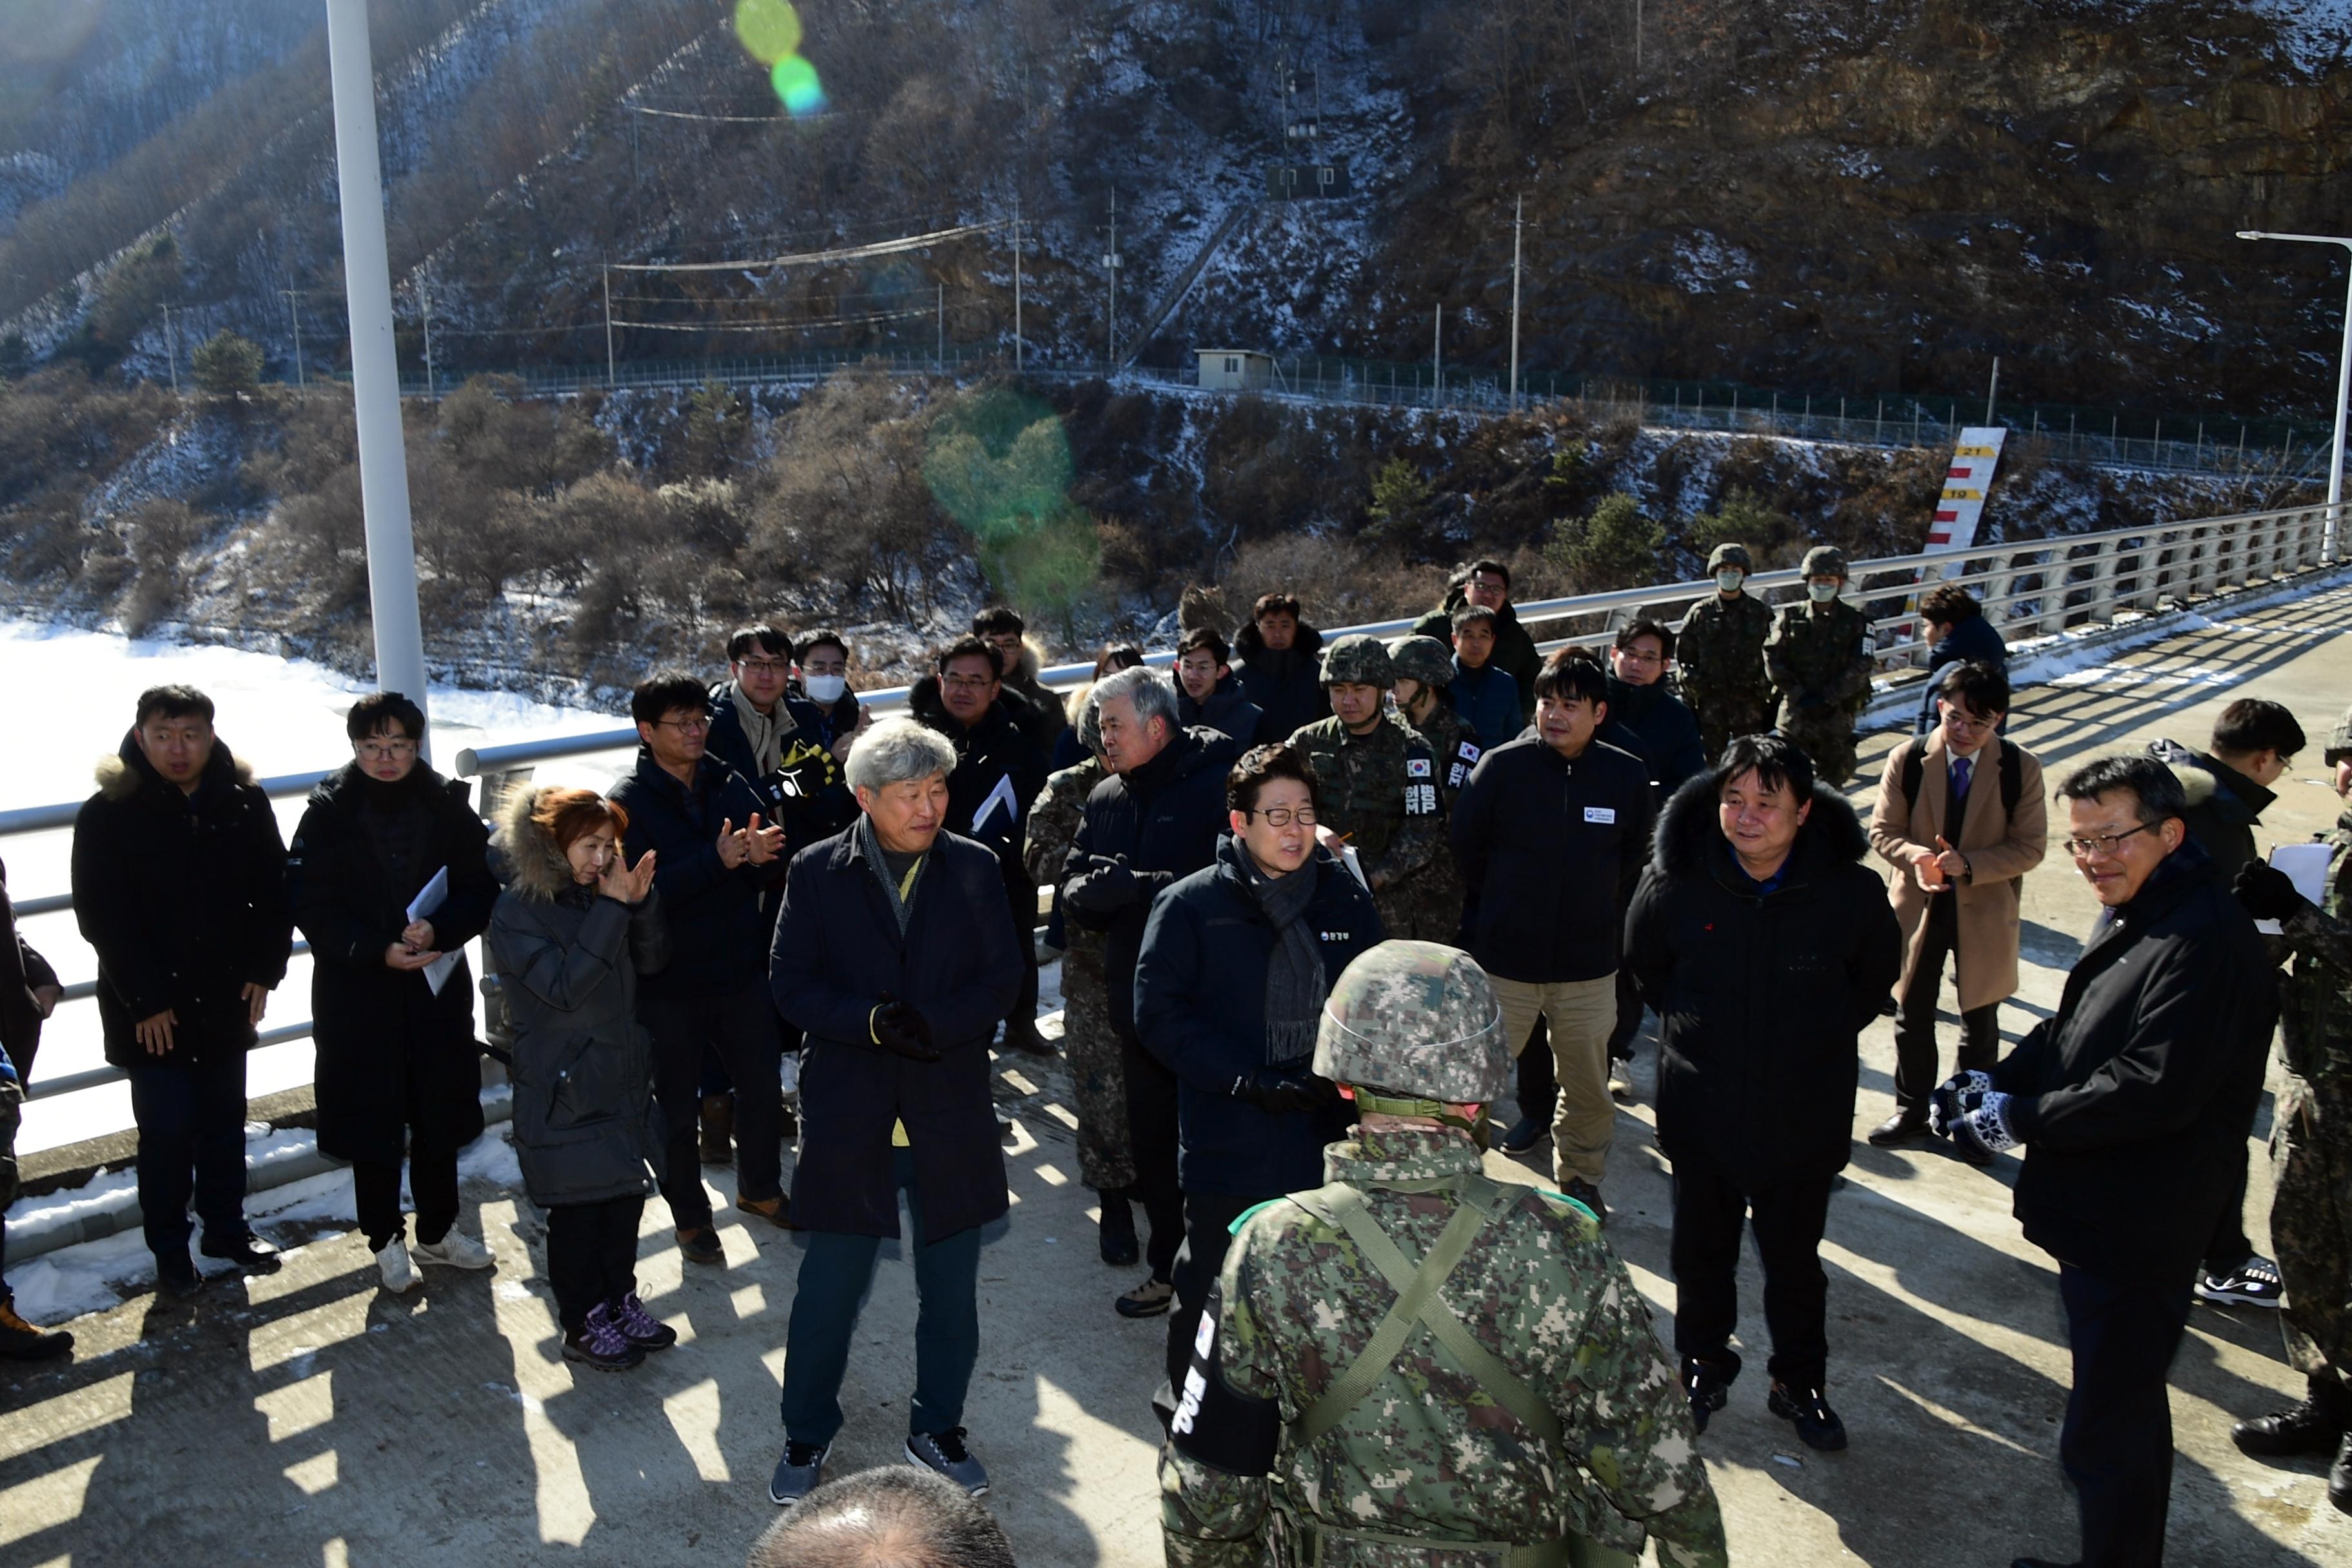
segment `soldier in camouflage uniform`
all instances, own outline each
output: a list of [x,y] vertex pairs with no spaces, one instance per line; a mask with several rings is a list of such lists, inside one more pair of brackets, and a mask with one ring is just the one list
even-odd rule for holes
[[1633,1563],[1654,1535],[1664,1564],[1727,1564],[1724,1530],[1677,1383],[1642,1299],[1589,1211],[1560,1195],[1483,1176],[1479,1148],[1486,1108],[1509,1081],[1500,1008],[1486,975],[1466,953],[1433,943],[1389,941],[1356,959],[1332,986],[1319,1026],[1314,1070],[1352,1088],[1363,1120],[1354,1137],[1326,1150],[1327,1186],[1261,1205],[1243,1217],[1199,1335],[1160,1465],[1165,1561],[1174,1568],[1255,1568],[1262,1561],[1342,1568],[1511,1568]]
[[1717,593],[1694,605],[1676,634],[1675,655],[1680,692],[1698,721],[1705,753],[1711,766],[1732,737],[1766,731],[1771,726],[1771,690],[1764,662],[1764,647],[1772,631],[1773,611],[1761,600],[1745,593],[1743,584],[1753,566],[1744,544],[1719,543],[1709,556],[1708,570],[1717,584]]
[[1855,769],[1854,723],[1869,699],[1873,646],[1866,616],[1840,598],[1848,576],[1843,553],[1829,545],[1809,549],[1801,563],[1807,598],[1782,608],[1765,647],[1765,662],[1778,704],[1778,731],[1808,754],[1820,782],[1842,788]]
[[[1072,1076],[1080,1180],[1101,1196],[1106,1229],[1115,1239],[1122,1230],[1113,1214],[1127,1215],[1126,1191],[1137,1179],[1129,1140],[1121,1050],[1110,1023],[1105,964],[1105,934],[1076,920],[1062,921],[1065,948],[1062,961],[1063,1043]],[[1090,753],[1087,761],[1051,774],[1030,813],[1024,851],[1024,866],[1039,886],[1058,886],[1090,791],[1107,776],[1099,756],[1098,711],[1089,700],[1078,703],[1077,733]],[[1123,1230],[1129,1242],[1117,1261],[1132,1262],[1133,1219],[1129,1215]]]
[[1353,847],[1388,934],[1452,941],[1460,926],[1462,897],[1447,850],[1440,767],[1432,744],[1408,723],[1383,711],[1383,698],[1394,680],[1390,654],[1378,638],[1360,634],[1336,638],[1323,651],[1321,677],[1334,710],[1333,716],[1299,728],[1289,742],[1307,755],[1318,779],[1320,826]]
[[1443,801],[1449,808],[1483,752],[1475,737],[1451,701],[1447,689],[1454,673],[1453,656],[1445,644],[1435,637],[1415,635],[1401,640],[1390,652],[1395,713],[1427,741],[1438,762],[1438,782]]
[[[2297,1406],[2237,1424],[2232,1436],[2242,1450],[2261,1457],[2309,1453],[2333,1456],[2326,1491],[2336,1508],[2352,1513],[2352,804],[2347,805],[2327,839],[2331,850],[2322,904],[2306,901],[2284,874],[2256,860],[2241,869],[2234,889],[2251,914],[2281,921],[2283,935],[2273,942],[2293,953],[2293,968],[2282,989],[2282,1033],[2287,1077],[2274,1110],[2273,1148],[2276,1182],[2270,1224],[2285,1296],[2283,1323],[2288,1359],[2307,1376],[2308,1397]],[[2326,750],[2339,795],[2352,803],[2352,710],[2347,710]]]

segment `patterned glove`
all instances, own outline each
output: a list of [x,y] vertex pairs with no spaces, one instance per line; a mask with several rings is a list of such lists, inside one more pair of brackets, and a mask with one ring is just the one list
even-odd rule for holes
[[1949,1134],[1957,1145],[1988,1156],[2017,1146],[2020,1142],[2011,1127],[2009,1110],[2011,1096],[2000,1091],[1990,1090],[1963,1096],[1961,1115],[1948,1123]]
[[1931,1093],[1929,1104],[1930,1130],[1939,1136],[1952,1137],[1952,1124],[1962,1113],[1962,1097],[1972,1095],[1980,1096],[1992,1089],[1992,1080],[1982,1071],[1968,1070],[1955,1075]]

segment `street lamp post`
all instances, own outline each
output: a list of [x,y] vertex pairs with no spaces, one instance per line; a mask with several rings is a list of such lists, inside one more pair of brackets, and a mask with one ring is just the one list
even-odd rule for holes
[[[2348,280],[2343,343],[2339,354],[2339,373],[2333,414],[2333,440],[2323,542],[2323,558],[2333,561],[2339,542],[2346,452],[2347,402],[2352,402],[2352,280]],[[2236,237],[2243,240],[2268,240],[2330,244],[2346,247],[2348,258],[2352,258],[2352,237],[2239,230]]]

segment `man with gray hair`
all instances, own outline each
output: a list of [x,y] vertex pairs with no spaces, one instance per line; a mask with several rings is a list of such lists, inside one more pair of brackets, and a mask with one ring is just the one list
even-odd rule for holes
[[1151,1271],[1145,1281],[1116,1300],[1115,1309],[1129,1318],[1166,1313],[1173,1298],[1172,1268],[1185,1227],[1178,1167],[1177,1081],[1171,1072],[1144,1050],[1135,1023],[1133,978],[1153,897],[1180,879],[1211,864],[1226,829],[1224,778],[1241,751],[1237,741],[1215,729],[1181,726],[1176,686],[1165,672],[1137,668],[1117,672],[1097,684],[1089,700],[1097,715],[1101,754],[1111,775],[1095,787],[1064,868],[1060,899],[1066,917],[1105,935],[1104,963],[1112,1029],[1120,1045],[1136,1184],[1150,1226],[1144,1255]]
[[1010,1200],[991,1091],[990,1041],[1013,999],[1028,936],[1014,928],[993,852],[944,829],[956,752],[946,737],[904,718],[877,724],[856,739],[845,771],[861,812],[853,826],[799,852],[791,861],[772,945],[769,977],[779,1011],[807,1036],[802,1081],[804,1140],[793,1186],[793,1224],[809,1237],[789,1322],[782,1405],[786,1444],[771,1485],[772,1501],[790,1507],[819,1485],[824,1455],[845,1422],[838,1398],[852,1336],[882,1239],[898,1237],[898,1194],[905,1192],[913,1232],[908,1247],[919,1297],[906,1457],[979,1495],[988,1476],[963,1444],[962,1404],[978,1353],[977,1273],[982,1226],[1007,1213]]
[[745,1568],[1013,1568],[1014,1558],[1002,1526],[972,1498],[937,1476],[905,1467],[879,1467],[824,1485],[766,1529],[751,1549]]

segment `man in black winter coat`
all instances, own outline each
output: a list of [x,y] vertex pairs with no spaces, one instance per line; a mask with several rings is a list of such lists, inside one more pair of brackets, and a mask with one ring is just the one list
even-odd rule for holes
[[632,713],[642,742],[635,771],[608,793],[628,816],[623,848],[628,864],[655,852],[655,882],[669,932],[670,962],[638,984],[637,1014],[655,1039],[656,1092],[667,1135],[661,1188],[687,1259],[714,1266],[724,1262],[699,1171],[698,1145],[705,1051],[714,1052],[735,1089],[740,1209],[788,1228],[790,1202],[782,1186],[781,1025],[767,993],[769,935],[761,898],[784,847],[784,830],[763,821],[761,799],[750,783],[706,751],[709,725],[704,687],[691,676],[674,674],[649,678],[633,692]]
[[1135,973],[1134,1016],[1144,1047],[1177,1079],[1185,1237],[1173,1268],[1175,1300],[1166,1348],[1171,1391],[1181,1387],[1202,1307],[1223,1264],[1232,1224],[1254,1205],[1319,1184],[1322,1150],[1353,1120],[1333,1087],[1310,1070],[1315,1035],[1330,983],[1384,935],[1374,900],[1339,859],[1316,843],[1316,781],[1303,753],[1286,744],[1251,750],[1226,777],[1228,837],[1219,845],[1215,863],[1181,879],[1154,901]]
[[997,649],[1002,680],[999,695],[1018,725],[1030,739],[1041,757],[1051,759],[1068,721],[1062,697],[1044,685],[1041,676],[1040,649],[1026,639],[1024,618],[1006,605],[986,606],[973,616],[971,633]]
[[1522,1054],[1539,1017],[1545,1022],[1560,1095],[1553,1127],[1555,1176],[1564,1193],[1603,1214],[1599,1190],[1613,1133],[1614,1108],[1608,1090],[1607,1043],[1616,1020],[1615,985],[1622,913],[1643,870],[1654,809],[1649,769],[1643,760],[1596,738],[1608,717],[1604,672],[1589,656],[1572,648],[1554,657],[1537,678],[1537,724],[1519,738],[1483,754],[1452,808],[1449,832],[1466,890],[1465,944],[1495,984],[1513,1054]]
[[284,846],[268,798],[215,735],[211,699],[184,685],[145,690],[118,755],[99,767],[100,791],[80,808],[74,832],[71,880],[78,924],[98,956],[97,994],[109,1063],[128,1070],[139,1141],[137,1165],[145,1236],[165,1289],[190,1294],[201,1285],[188,1254],[190,1197],[204,1223],[203,1254],[233,1260],[248,1270],[276,1268],[274,1249],[252,1236],[243,1217],[246,1063],[272,989],[284,978],[291,944]]
[[1180,643],[1174,668],[1178,688],[1178,716],[1182,727],[1213,729],[1234,739],[1243,750],[1278,737],[1268,737],[1264,712],[1247,698],[1230,666],[1231,651],[1223,637],[1213,627],[1198,626],[1188,632]]
[[[2182,817],[2190,837],[2211,858],[2213,874],[2223,886],[2231,886],[2242,868],[2262,858],[2253,830],[2262,826],[2261,815],[2276,798],[2271,787],[2287,773],[2307,737],[2291,710],[2276,701],[2246,697],[2229,703],[2215,722],[2208,752],[2200,753],[2167,738],[2149,742],[2147,753],[2170,769],[2181,785],[2186,805]],[[2197,1297],[2217,1303],[2279,1308],[2285,1297],[2277,1262],[2255,1253],[2243,1224],[2243,1204],[2250,1152],[2243,1145],[2195,1286]]]
[[1053,1050],[1035,1030],[1038,986],[1034,936],[1038,919],[1038,889],[1028,878],[1022,852],[1029,810],[1045,782],[1046,761],[1023,726],[1003,686],[1001,655],[995,646],[975,636],[953,643],[938,656],[936,673],[917,682],[909,694],[909,710],[917,720],[950,740],[959,758],[949,782],[948,831],[982,844],[995,854],[1016,928],[1030,936],[1022,948],[1028,960],[1018,966],[1019,989],[1005,1021],[1004,1042],[1013,1049],[1044,1056]]
[[1915,734],[1926,735],[1942,721],[1936,704],[1942,673],[1950,666],[1965,662],[1982,662],[2006,672],[2007,648],[1999,629],[1982,614],[1979,603],[1962,587],[1943,584],[1923,595],[1920,602],[1922,637],[1931,648],[1923,686],[1922,710],[1915,723]]
[[822,707],[788,692],[793,649],[784,633],[761,624],[739,630],[730,640],[730,679],[709,689],[710,724],[706,752],[751,783],[763,799],[765,820],[785,830],[785,858],[801,848],[840,831],[856,817],[856,805],[831,747],[832,723]]
[[[1178,1111],[1176,1079],[1144,1050],[1135,1025],[1134,980],[1145,927],[1155,897],[1177,880],[1210,864],[1228,827],[1225,779],[1240,750],[1230,737],[1213,731],[1180,727],[1174,685],[1160,671],[1140,668],[1117,671],[1092,689],[1105,762],[1113,773],[1090,792],[1060,882],[1065,915],[1106,934],[1104,963],[1110,1024],[1120,1043],[1130,1138],[1150,1230],[1145,1254],[1151,1271],[1145,1284],[1119,1300],[1125,1316],[1151,1315],[1165,1310],[1172,1287],[1171,1269],[1183,1230],[1182,1194],[1178,1177]],[[1105,1205],[1106,1215],[1127,1213],[1123,1199]]]
[[1674,1165],[1673,1268],[1677,1286],[1675,1340],[1695,1423],[1702,1431],[1741,1367],[1727,1342],[1738,1319],[1735,1283],[1743,1221],[1752,1226],[1765,1276],[1764,1306],[1771,1337],[1769,1409],[1794,1422],[1800,1439],[1821,1450],[1845,1447],[1844,1427],[1825,1402],[1827,1281],[1818,1254],[1834,1178],[1848,1162],[1858,1075],[1858,1035],[1879,1012],[1901,968],[1901,937],[1877,875],[1863,863],[1868,842],[1853,808],[1837,790],[1817,784],[1807,755],[1779,736],[1744,736],[1731,742],[1718,765],[1686,784],[1669,802],[1626,922],[1627,960],[1642,997],[1664,1020],[1657,1109],[1658,1142]]
[[7,894],[5,865],[0,867],[0,1360],[47,1360],[70,1354],[75,1337],[67,1331],[46,1331],[24,1320],[15,1310],[13,1293],[5,1282],[6,1208],[14,1202],[18,1183],[14,1143],[21,1118],[21,1106],[42,1026],[62,998],[62,988],[51,965],[17,932]]
[[1298,729],[1329,715],[1328,696],[1320,681],[1321,633],[1302,621],[1299,601],[1291,595],[1276,592],[1261,595],[1253,607],[1251,623],[1238,630],[1231,648],[1236,658],[1235,673],[1244,697],[1262,711],[1264,736],[1285,742]]
[[795,1181],[794,1221],[809,1237],[790,1314],[782,1403],[786,1444],[770,1489],[773,1502],[793,1504],[820,1483],[825,1453],[845,1422],[838,1396],[852,1338],[881,1239],[898,1237],[898,1195],[906,1194],[913,1230],[908,1250],[919,1297],[906,1456],[975,1492],[986,1487],[986,1473],[963,1445],[962,1406],[980,1346],[976,1288],[982,1226],[1006,1215],[1009,1198],[991,1089],[990,1045],[1031,947],[1030,924],[1010,918],[997,866],[987,847],[947,831],[953,746],[928,727],[893,719],[861,733],[847,764],[863,811],[857,824],[793,857],[774,937],[770,974],[775,1005],[809,1037],[802,1086],[805,1133]]
[[2229,1192],[2262,1088],[2278,1006],[2274,974],[2259,932],[2182,824],[2186,803],[2174,773],[2150,757],[2108,757],[2075,769],[2057,792],[2068,809],[2067,847],[2104,909],[2064,986],[2058,1008],[1990,1073],[1960,1073],[1934,1092],[1930,1109],[1938,1132],[1988,1152],[2026,1147],[2013,1205],[2026,1237],[2057,1259],[2074,1380],[2058,1444],[2062,1467],[2077,1493],[2083,1563],[2124,1566],[2161,1563],[2173,1457],[2166,1374],[2189,1314],[2191,1282]]

